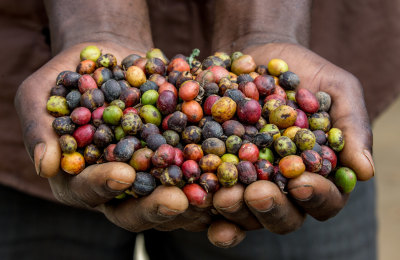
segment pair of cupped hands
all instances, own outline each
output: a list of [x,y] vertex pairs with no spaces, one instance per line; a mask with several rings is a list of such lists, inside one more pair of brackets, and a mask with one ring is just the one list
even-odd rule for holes
[[[62,51],[22,83],[17,92],[15,103],[20,119],[25,143],[39,175],[47,178],[56,199],[68,205],[96,210],[101,212],[116,225],[133,232],[138,232],[153,228],[157,230],[168,231],[182,228],[189,231],[199,231],[208,229],[208,240],[218,247],[232,247],[241,242],[248,230],[266,229],[274,233],[283,234],[291,232],[301,227],[307,215],[321,221],[334,217],[344,206],[349,196],[340,192],[331,181],[317,174],[306,172],[288,182],[288,194],[283,194],[275,183],[268,181],[257,181],[247,186],[237,184],[230,188],[221,188],[213,196],[214,214],[210,214],[210,208],[202,209],[190,205],[184,193],[177,187],[158,186],[150,195],[140,198],[133,198],[115,203],[114,197],[130,187],[135,179],[135,171],[127,163],[113,162],[89,166],[78,175],[69,175],[60,170],[61,151],[58,142],[58,137],[52,129],[53,117],[46,112],[46,104],[50,90],[54,86],[57,75],[63,70],[74,70],[79,62],[79,52],[88,45],[96,45],[106,53],[113,53],[119,61],[133,53],[143,54],[111,42],[80,43]],[[332,104],[330,113],[333,126],[342,129],[346,144],[339,156],[342,164],[353,169],[356,173],[359,180],[369,180],[374,174],[374,166],[371,154],[372,144],[372,134],[360,83],[355,77],[300,45],[288,43],[270,43],[249,48],[243,52],[252,56],[258,64],[266,64],[271,58],[281,58],[287,62],[290,70],[296,73],[301,79],[300,88],[306,88],[313,92],[324,91],[332,96]]]

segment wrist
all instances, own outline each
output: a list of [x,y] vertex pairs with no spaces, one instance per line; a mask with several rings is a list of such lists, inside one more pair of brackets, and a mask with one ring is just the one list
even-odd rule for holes
[[260,0],[238,1],[233,5],[227,0],[218,0],[215,9],[215,14],[214,35],[212,44],[214,50],[227,52],[240,51],[259,45],[263,45],[271,43],[289,43],[300,44],[304,46],[308,45],[309,39],[311,12],[311,0]]
[[143,52],[152,46],[152,39],[147,4],[146,0],[117,0],[113,1],[99,0],[95,3],[91,1],[79,0],[70,1],[56,0],[46,0],[45,3],[50,25],[51,45],[52,51],[54,55],[75,45],[87,42],[105,42],[114,43],[127,48],[139,50]]
[[123,49],[128,49],[142,55],[146,53],[149,49],[153,47],[152,41],[145,41],[140,38],[132,39],[132,38],[117,34],[113,32],[102,31],[100,32],[95,32],[87,34],[83,37],[78,38],[74,37],[60,41],[56,46],[52,46],[52,50],[53,54],[57,54],[65,50],[79,46],[83,48],[89,45],[95,45],[102,49],[111,49],[115,52],[119,52]]

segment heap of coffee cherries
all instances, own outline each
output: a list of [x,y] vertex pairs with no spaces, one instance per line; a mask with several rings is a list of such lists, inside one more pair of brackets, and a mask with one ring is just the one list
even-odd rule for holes
[[195,49],[189,57],[179,54],[169,60],[160,49],[155,48],[148,51],[145,57],[132,54],[123,59],[119,66],[114,55],[109,53],[103,54],[97,46],[87,46],[80,53],[80,61],[75,71],[61,71],[57,77],[47,103],[47,111],[55,117],[52,125],[55,132],[60,136],[59,142],[62,152],[61,169],[68,174],[78,174],[89,165],[115,161],[128,163],[136,172],[136,178],[131,188],[118,197],[132,195],[136,197],[148,195],[159,185],[174,185],[182,188],[191,204],[201,207],[209,202],[210,195],[218,190],[220,186],[230,187],[239,182],[247,185],[258,180],[274,181],[284,193],[288,179],[297,177],[306,171],[328,177],[345,193],[351,192],[356,183],[356,175],[350,168],[338,166],[337,153],[343,149],[345,143],[341,129],[332,128],[329,112],[331,101],[330,95],[324,92],[313,93],[304,88],[299,88],[300,79],[294,72],[290,71],[286,62],[280,59],[272,59],[266,65],[257,65],[251,56],[236,51],[231,55],[220,51],[200,62],[197,58],[200,50]]

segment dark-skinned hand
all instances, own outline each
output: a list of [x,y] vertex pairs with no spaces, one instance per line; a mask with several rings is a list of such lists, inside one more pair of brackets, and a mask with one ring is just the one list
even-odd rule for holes
[[[51,89],[55,84],[56,77],[61,71],[68,70],[74,71],[79,61],[79,52],[88,45],[95,45],[107,52],[114,54],[119,62],[125,57],[132,53],[143,54],[110,42],[95,42],[75,45],[59,53],[46,64],[23,82],[19,89],[15,99],[15,103],[20,119],[24,135],[24,142],[33,160],[38,174],[48,179],[54,195],[59,201],[70,206],[81,207],[102,212],[112,222],[121,227],[133,232],[138,232],[152,228],[160,230],[174,230],[180,228],[192,231],[198,231],[206,229],[212,221],[208,209],[201,209],[190,206],[186,197],[182,190],[176,187],[159,186],[149,195],[140,199],[133,198],[115,203],[114,197],[130,187],[135,180],[135,171],[129,164],[118,162],[114,162],[92,165],[86,168],[77,175],[70,175],[60,170],[61,151],[58,141],[58,137],[52,128],[53,117],[46,112],[46,103]],[[209,207],[212,203],[211,197]]]
[[[342,194],[332,181],[317,174],[305,172],[298,177],[288,181],[288,195],[281,192],[277,185],[269,181],[257,181],[245,187],[240,183],[231,188],[222,188],[214,195],[213,204],[217,211],[229,221],[224,220],[226,229],[221,233],[220,224],[212,224],[208,232],[210,241],[216,245],[228,247],[244,238],[243,231],[264,228],[274,233],[285,234],[293,231],[301,227],[307,214],[318,220],[323,221],[334,217],[344,206],[350,194]],[[248,47],[243,53],[251,55],[257,63],[266,65],[271,58],[280,58],[287,62],[290,70],[296,73],[300,78],[301,83],[298,88],[306,88],[313,92],[324,91],[331,95],[332,103],[330,114],[333,126],[343,131],[345,142],[344,148],[339,154],[340,163],[355,170],[358,180],[364,181],[374,177],[374,164],[372,158],[372,134],[363,96],[363,90],[358,80],[351,74],[336,66],[309,50],[299,45],[284,43],[271,43],[265,45]],[[219,241],[215,240],[216,234],[221,234]]]

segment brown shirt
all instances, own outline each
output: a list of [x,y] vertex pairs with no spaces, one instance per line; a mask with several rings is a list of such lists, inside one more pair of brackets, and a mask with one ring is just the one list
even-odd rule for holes
[[[335,64],[355,74],[360,80],[364,88],[368,111],[372,119],[379,115],[400,93],[400,82],[395,80],[397,71],[400,67],[400,25],[398,21],[400,10],[398,1],[382,0],[326,0],[324,1],[314,1],[312,16],[311,49]],[[47,21],[42,1],[16,0],[2,0],[0,4],[0,37],[1,41],[0,56],[2,61],[0,67],[0,146],[0,183],[4,184],[40,197],[48,197],[51,193],[47,180],[38,177],[23,145],[19,123],[13,104],[13,98],[20,83],[33,72],[50,59],[50,48],[46,41]],[[148,0],[154,41],[156,46],[164,50],[169,57],[177,53],[189,54],[194,47],[201,48],[203,55],[211,52],[209,44],[211,35],[208,29],[212,23],[212,16],[206,13],[212,11],[213,1],[166,1]]]

